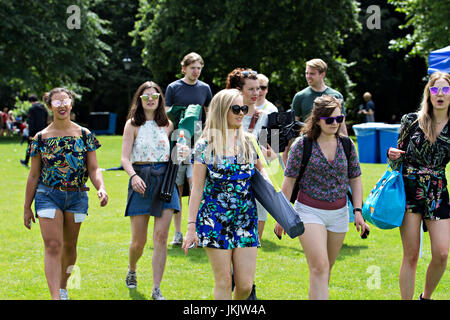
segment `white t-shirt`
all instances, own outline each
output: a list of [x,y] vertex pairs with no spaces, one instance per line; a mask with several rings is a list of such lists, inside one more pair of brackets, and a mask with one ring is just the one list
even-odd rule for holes
[[262,105],[258,106],[255,107],[259,110],[261,110],[265,111],[269,114],[274,112],[278,112],[278,110],[276,106],[266,99],[265,98],[265,102]]

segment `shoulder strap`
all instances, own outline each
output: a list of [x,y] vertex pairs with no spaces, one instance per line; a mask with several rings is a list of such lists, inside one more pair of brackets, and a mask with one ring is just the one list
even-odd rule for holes
[[85,145],[86,147],[87,145],[87,135],[86,131],[82,126],[81,130],[82,134],[82,138],[83,142]]
[[294,203],[297,197],[299,190],[299,184],[302,177],[305,171],[312,153],[312,140],[311,140],[305,135],[301,138],[303,139],[303,143],[302,160],[299,174],[297,178],[296,179],[290,200],[291,203]]
[[345,154],[348,162],[349,162],[350,157],[352,148],[351,141],[351,140],[349,137],[345,136],[341,136],[340,139],[341,143],[342,143]]

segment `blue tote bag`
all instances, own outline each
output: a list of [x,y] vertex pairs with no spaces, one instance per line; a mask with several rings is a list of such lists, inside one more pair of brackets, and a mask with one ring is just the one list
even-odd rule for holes
[[392,229],[401,226],[405,212],[406,200],[402,171],[402,165],[399,170],[390,170],[389,165],[388,168],[384,174],[379,180],[368,196],[362,208],[362,216],[370,223],[381,229]]

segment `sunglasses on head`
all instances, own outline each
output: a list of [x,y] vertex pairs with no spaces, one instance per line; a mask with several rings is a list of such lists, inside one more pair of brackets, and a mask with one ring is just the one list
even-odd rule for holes
[[248,111],[249,107],[246,105],[241,106],[237,105],[233,105],[232,107],[231,105],[231,109],[234,114],[239,115],[241,111],[242,111],[244,115],[248,113]]
[[442,90],[442,92],[444,95],[448,95],[450,92],[450,86],[438,87],[434,86],[429,88],[431,94],[433,95],[437,95],[439,92],[439,90]]
[[248,77],[250,75],[255,75],[255,77],[258,73],[256,71],[252,70],[248,71],[243,71],[241,72],[244,77]]
[[144,101],[148,101],[150,97],[154,100],[155,100],[159,99],[160,95],[160,93],[153,93],[149,96],[150,95],[141,95],[140,98]]
[[63,106],[70,106],[71,103],[71,99],[69,98],[65,98],[67,99],[59,100],[53,100],[51,101],[51,105],[56,108]]
[[330,125],[334,123],[335,120],[338,123],[342,123],[344,119],[344,116],[342,115],[338,115],[340,116],[332,117],[320,117],[320,119],[324,120],[327,125]]

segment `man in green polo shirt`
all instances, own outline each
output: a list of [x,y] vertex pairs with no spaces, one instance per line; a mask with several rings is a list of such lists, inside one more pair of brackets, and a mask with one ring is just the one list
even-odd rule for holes
[[[327,65],[322,59],[313,59],[306,62],[305,77],[309,86],[296,94],[293,99],[292,104],[292,108],[294,111],[296,119],[305,122],[312,111],[314,99],[323,95],[330,95],[342,100],[342,114],[345,115],[344,100],[341,93],[327,86],[324,81],[327,69]],[[341,134],[348,136],[345,124],[341,128]]]

